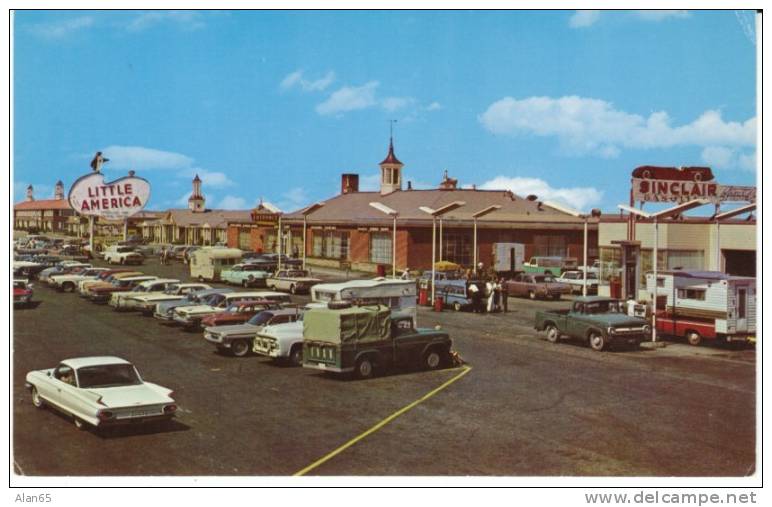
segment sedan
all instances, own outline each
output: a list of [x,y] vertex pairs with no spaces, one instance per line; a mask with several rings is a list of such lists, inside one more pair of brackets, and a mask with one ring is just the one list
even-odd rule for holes
[[117,357],[103,356],[99,357],[84,357],[65,360],[53,368],[29,372],[26,377],[26,385],[31,391],[33,405],[37,408],[49,406],[72,417],[77,428],[81,430],[91,427],[99,429],[109,426],[171,420],[174,416],[177,408],[170,389],[142,380],[135,367],[130,362]]

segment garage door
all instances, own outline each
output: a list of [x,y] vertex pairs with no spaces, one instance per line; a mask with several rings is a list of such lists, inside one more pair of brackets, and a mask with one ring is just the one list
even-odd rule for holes
[[724,260],[725,272],[731,275],[756,277],[756,252],[743,250],[722,250]]

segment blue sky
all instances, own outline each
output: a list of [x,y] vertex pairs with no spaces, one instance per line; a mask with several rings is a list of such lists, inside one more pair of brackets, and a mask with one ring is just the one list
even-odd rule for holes
[[109,180],[134,169],[153,184],[150,209],[185,206],[193,174],[201,174],[208,207],[253,207],[261,197],[289,211],[338,193],[341,172],[359,172],[363,188],[376,189],[379,162],[387,153],[390,119],[397,120],[394,131],[396,154],[405,165],[403,176],[417,187],[437,186],[445,169],[462,184],[532,194],[580,208],[599,207],[611,211],[628,197],[630,172],[638,165],[711,165],[720,183],[750,185],[756,183],[756,54],[752,13],[727,11],[306,12],[33,11],[14,13],[14,198],[21,201],[26,184],[33,183],[37,199],[51,196],[57,178],[69,185],[87,170],[94,151],[103,150],[111,160],[104,168]]

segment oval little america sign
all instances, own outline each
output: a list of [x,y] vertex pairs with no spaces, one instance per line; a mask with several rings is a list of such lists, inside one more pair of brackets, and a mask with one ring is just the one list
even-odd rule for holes
[[125,219],[142,210],[148,202],[150,195],[150,185],[148,181],[142,178],[134,176],[127,176],[111,182],[105,182],[103,174],[99,173],[91,173],[76,180],[70,190],[68,197],[69,203],[77,213],[87,216],[103,217],[107,219]]

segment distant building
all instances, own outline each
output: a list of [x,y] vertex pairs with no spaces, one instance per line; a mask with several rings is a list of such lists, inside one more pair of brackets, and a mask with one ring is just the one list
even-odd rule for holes
[[64,185],[62,181],[57,181],[54,188],[54,199],[35,200],[33,186],[29,185],[26,190],[25,200],[14,205],[14,229],[35,232],[67,233],[66,225],[69,218],[74,217],[75,213],[64,196]]
[[[256,209],[248,221],[229,224],[228,245],[257,251],[272,252],[278,247],[277,233],[279,217],[282,225],[282,251],[289,255],[306,253],[308,264],[335,266],[345,265],[365,271],[376,271],[377,265],[392,265],[392,218],[369,204],[380,203],[397,212],[396,268],[426,269],[431,267],[432,251],[432,217],[419,207],[438,209],[455,201],[462,201],[466,204],[437,221],[437,234],[442,229],[442,239],[437,241],[437,260],[448,260],[469,267],[473,261],[473,214],[497,204],[501,208],[478,219],[478,259],[487,267],[491,263],[494,243],[505,242],[524,243],[526,257],[533,255],[555,255],[576,257],[582,263],[583,243],[583,221],[545,206],[533,196],[520,197],[507,190],[483,190],[458,188],[457,181],[446,174],[437,189],[414,190],[408,181],[407,189],[403,189],[403,164],[396,156],[392,141],[386,157],[380,164],[381,175],[379,191],[359,191],[357,174],[342,174],[341,193],[324,201],[322,206],[309,213],[309,208],[286,214],[261,212]],[[597,245],[597,219],[590,224],[590,245]],[[597,248],[593,247],[588,251],[591,259],[597,255]],[[302,243],[304,227],[306,231],[306,244]]]
[[228,221],[248,220],[250,216],[250,210],[228,210],[208,209],[204,206],[206,201],[201,189],[202,180],[197,174],[192,182],[192,192],[188,200],[188,209],[170,209],[161,213],[157,218],[148,218],[139,224],[142,236],[149,241],[155,243],[173,243],[197,245],[212,245],[226,241]]

